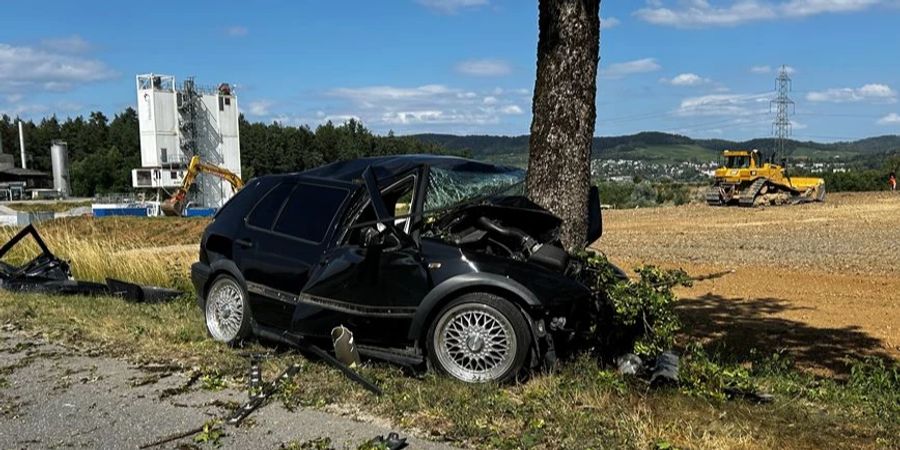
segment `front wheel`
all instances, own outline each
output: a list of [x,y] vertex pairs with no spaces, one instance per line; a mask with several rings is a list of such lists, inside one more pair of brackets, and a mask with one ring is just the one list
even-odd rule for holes
[[209,333],[215,340],[232,345],[237,343],[250,334],[250,314],[246,298],[246,292],[238,282],[233,277],[226,275],[219,275],[212,283],[207,293],[204,308],[206,326]]
[[451,301],[439,313],[429,329],[427,340],[429,359],[432,365],[441,372],[462,381],[471,383],[504,382],[513,379],[524,368],[531,342],[531,333],[525,318],[516,306],[500,297],[485,293],[470,293]]

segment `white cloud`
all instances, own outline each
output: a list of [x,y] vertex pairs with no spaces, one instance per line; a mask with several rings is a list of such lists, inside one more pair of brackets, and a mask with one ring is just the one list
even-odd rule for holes
[[520,115],[524,113],[524,111],[517,105],[509,105],[504,107],[499,111],[502,113],[508,115]]
[[241,37],[248,36],[249,32],[248,28],[243,26],[235,25],[236,26],[231,26],[225,29],[226,36],[234,37]]
[[255,101],[249,102],[248,107],[248,113],[253,116],[268,116],[271,114],[269,109],[273,106],[273,102],[266,100]]
[[682,73],[670,79],[664,78],[659,81],[665,84],[669,84],[675,86],[695,86],[708,83],[712,80],[702,77],[693,73]]
[[427,98],[449,94],[456,94],[459,92],[442,85],[432,84],[409,88],[386,86],[376,86],[356,88],[339,88],[331,91],[331,95],[355,101],[365,106],[378,102],[388,100],[394,101],[407,99]]
[[66,53],[80,53],[88,51],[93,47],[88,42],[78,35],[73,35],[68,37],[46,39],[41,42],[43,46],[51,50]]
[[512,70],[511,65],[506,61],[495,59],[475,59],[460,62],[455,69],[460,73],[471,76],[490,77],[504,76],[510,74]]
[[26,46],[16,46],[0,43],[0,92],[26,92],[30,93],[41,90],[48,91],[64,91],[72,89],[77,84],[99,81],[115,77],[114,71],[101,61],[81,56],[39,49]]
[[880,125],[900,125],[900,114],[895,113],[891,113],[876,121]]
[[768,74],[772,72],[772,68],[770,66],[766,65],[763,65],[759,66],[754,66],[750,68],[751,73],[760,74]]
[[767,94],[714,94],[683,99],[675,113],[680,116],[747,116],[761,113],[768,110],[761,109],[761,104],[770,102]]
[[621,24],[621,21],[615,17],[609,17],[605,18],[601,17],[601,30],[607,30],[616,27]]
[[439,129],[455,132],[472,132],[484,126],[502,124],[512,116],[526,114],[520,105],[521,100],[520,89],[486,89],[475,92],[442,85],[434,84],[415,87],[384,86],[346,87],[331,90],[327,95],[345,103],[331,106],[360,116],[363,123],[378,128],[421,131]]
[[449,111],[433,110],[423,110],[421,111],[408,111],[388,112],[383,114],[379,122],[383,124],[392,125],[480,125],[494,124],[499,122],[499,118],[493,115],[453,110]]
[[681,0],[677,6],[669,7],[661,0],[648,0],[647,6],[636,11],[635,16],[652,24],[685,28],[695,28],[717,26],[734,26],[749,22],[790,18],[800,18],[829,13],[842,13],[862,11],[879,4],[886,4],[891,0],[798,0],[776,1],[754,0],[732,0],[723,6],[721,1],[713,6],[708,0]]
[[462,9],[484,6],[489,4],[489,0],[415,0],[420,4],[436,12],[447,14],[453,14]]
[[615,63],[608,66],[600,68],[600,75],[607,78],[622,78],[631,75],[659,71],[661,67],[654,58],[646,58],[642,59],[619,63]]
[[868,84],[858,88],[834,88],[821,91],[815,91],[807,94],[806,99],[812,102],[826,102],[837,103],[860,102],[865,101],[887,103],[894,103],[897,99],[897,92],[887,85],[881,84]]

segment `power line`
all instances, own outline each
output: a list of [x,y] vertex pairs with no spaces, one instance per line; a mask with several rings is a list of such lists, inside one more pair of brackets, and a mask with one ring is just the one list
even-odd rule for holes
[[770,109],[775,106],[776,112],[773,124],[773,134],[776,139],[775,153],[785,158],[788,156],[786,149],[786,141],[791,136],[792,130],[790,115],[795,107],[795,103],[788,95],[792,86],[792,81],[788,72],[787,67],[783,65],[776,80],[777,97],[770,102]]

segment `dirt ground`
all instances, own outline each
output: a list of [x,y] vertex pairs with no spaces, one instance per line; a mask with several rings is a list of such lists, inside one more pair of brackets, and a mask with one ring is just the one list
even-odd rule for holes
[[831,194],[826,203],[751,209],[711,207],[697,204],[678,207],[605,211],[604,236],[594,245],[626,270],[644,264],[683,268],[694,276],[732,270],[731,274],[679,290],[688,333],[718,342],[737,352],[788,350],[800,366],[839,374],[845,370],[844,358],[865,355],[900,357],[900,304],[896,296],[900,288],[900,196],[887,193]]

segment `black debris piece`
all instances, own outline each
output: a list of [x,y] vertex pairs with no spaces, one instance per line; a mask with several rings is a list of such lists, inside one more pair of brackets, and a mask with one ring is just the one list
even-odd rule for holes
[[678,382],[678,375],[679,357],[671,351],[667,351],[662,353],[651,363],[644,361],[636,355],[631,353],[625,354],[616,359],[617,370],[620,374],[645,378],[649,378],[650,385],[654,387],[660,387],[666,385],[676,385]]
[[170,300],[183,294],[179,290],[148,286],[143,286],[121,280],[107,279],[105,283],[75,280],[72,275],[69,263],[53,254],[33,225],[27,225],[0,248],[0,259],[29,235],[33,238],[41,252],[33,259],[21,266],[14,266],[0,260],[0,288],[13,292],[42,293],[60,295],[107,295],[118,296],[133,302],[160,302]]
[[400,438],[398,433],[392,432],[385,437],[383,436],[377,436],[368,443],[380,447],[385,447],[390,450],[400,450],[406,448],[408,445],[406,438]]
[[679,357],[671,351],[667,351],[662,353],[656,358],[655,363],[651,371],[650,381],[651,386],[674,385],[678,383],[678,375]]
[[643,363],[640,357],[632,353],[628,353],[617,358],[617,365],[619,373],[625,375],[638,375],[644,370]]

